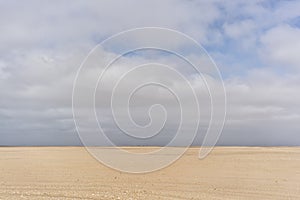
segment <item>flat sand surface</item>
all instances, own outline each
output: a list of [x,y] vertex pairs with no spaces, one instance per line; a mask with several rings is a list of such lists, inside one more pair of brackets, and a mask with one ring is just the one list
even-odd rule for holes
[[[166,168],[155,172],[144,174],[134,174],[122,173],[109,168],[101,164],[96,160],[82,147],[0,147],[0,199],[96,199],[149,199],[153,200],[158,199],[226,199],[230,200],[255,199],[271,200],[278,199],[283,200],[300,199],[300,147],[216,147],[210,155],[202,160],[198,160],[198,148],[190,148],[178,161]],[[141,148],[134,148],[134,151],[145,151]]]

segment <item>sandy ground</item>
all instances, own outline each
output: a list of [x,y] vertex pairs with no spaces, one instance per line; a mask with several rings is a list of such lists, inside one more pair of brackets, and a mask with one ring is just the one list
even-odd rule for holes
[[[192,199],[240,199],[278,199],[283,200],[300,199],[300,148],[294,148],[224,147],[218,147],[204,160],[197,159],[198,149],[192,148],[180,159],[169,167],[152,173],[142,174],[134,174],[120,173],[101,164],[88,154],[84,148],[76,147],[0,147],[0,199],[98,199]],[[135,151],[140,151],[136,147]]]

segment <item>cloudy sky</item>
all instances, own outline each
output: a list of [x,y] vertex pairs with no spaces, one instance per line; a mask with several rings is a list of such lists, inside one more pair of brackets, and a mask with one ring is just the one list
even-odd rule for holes
[[[143,27],[160,27],[177,30],[193,38],[205,48],[220,70],[226,90],[227,102],[227,111],[226,122],[218,144],[225,145],[300,145],[300,1],[259,0],[247,1],[238,0],[228,1],[217,0],[207,1],[179,1],[175,0],[155,1],[32,1],[21,2],[13,1],[0,1],[0,128],[0,145],[77,145],[81,143],[75,128],[72,111],[72,97],[73,83],[81,63],[95,45],[113,35],[126,30]],[[113,84],[126,68],[149,62],[158,62],[171,65],[190,80],[198,92],[202,94],[201,85],[196,74],[177,58],[166,56],[162,53],[148,51],[129,56],[124,56],[112,69],[103,83],[105,87],[102,92],[110,90]],[[111,117],[104,111],[109,109],[100,90],[96,95],[98,104],[96,107],[103,110],[97,114],[103,119],[103,128],[113,139],[116,144],[163,144],[175,134],[176,120],[171,118],[160,136],[155,137],[150,141],[131,139],[118,135]],[[145,113],[151,104],[161,103],[172,116],[177,116],[174,100],[163,89],[156,87],[149,87],[139,93],[132,105],[133,119],[142,125],[147,119]],[[162,71],[151,72],[145,69],[135,75],[141,77],[147,76],[165,80],[172,79]],[[172,85],[187,96],[183,86],[178,79],[173,79]],[[132,83],[141,79],[130,77],[134,82],[123,84],[122,96]],[[200,131],[193,144],[200,144],[204,134]],[[101,48],[101,54],[108,56],[115,53]],[[158,40],[169,40],[164,36],[157,36]],[[94,76],[96,72],[90,71],[86,75]],[[158,110],[158,117],[165,114]],[[95,87],[86,82],[86,87]],[[101,62],[101,55],[97,61]]]

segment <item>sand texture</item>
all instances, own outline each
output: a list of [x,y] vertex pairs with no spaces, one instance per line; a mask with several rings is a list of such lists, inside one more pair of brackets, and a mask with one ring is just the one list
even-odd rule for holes
[[[152,199],[202,199],[206,200],[215,199],[241,200],[245,199],[300,200],[300,148],[294,147],[218,147],[207,157],[203,161],[197,158],[198,148],[191,148],[180,159],[170,166],[156,172],[144,174],[128,174],[113,170],[101,164],[96,160],[82,147],[0,147],[0,199],[36,199],[40,200],[47,199],[128,199]],[[134,151],[144,151],[140,148],[134,148]]]

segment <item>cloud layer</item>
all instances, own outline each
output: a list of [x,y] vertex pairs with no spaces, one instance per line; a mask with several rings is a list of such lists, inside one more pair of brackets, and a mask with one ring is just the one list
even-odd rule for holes
[[[300,1],[233,1],[227,2],[215,0],[213,1],[153,1],[149,2],[133,1],[122,1],[122,3],[111,1],[53,1],[49,2],[29,1],[22,3],[15,1],[1,1],[0,6],[0,23],[1,27],[0,40],[0,145],[80,145],[73,120],[71,104],[72,88],[76,73],[83,59],[94,46],[111,35],[133,28],[155,26],[178,30],[190,36],[205,47],[218,66],[224,79],[228,101],[228,111],[225,127],[218,144],[225,145],[300,145],[300,60],[298,55],[300,50]],[[170,106],[174,102],[164,90],[157,88],[148,88],[143,94],[141,90],[135,100],[136,120],[143,124],[148,119],[143,106],[160,101]],[[156,58],[154,54],[143,54],[124,57],[111,73],[112,80],[107,80],[107,85],[125,69],[150,58]],[[194,77],[192,71],[182,63],[171,57],[160,57],[160,62],[169,63],[188,76],[201,95],[203,84]],[[151,144],[163,144],[173,135],[172,128],[176,127],[171,121],[163,137],[156,138]],[[130,144],[138,142],[117,136],[113,139],[119,144]],[[117,131],[112,126],[112,121],[106,120],[106,131],[112,135]],[[195,144],[200,144],[204,134],[200,134],[195,140]],[[175,87],[180,88],[180,83],[175,83]],[[159,79],[162,75],[154,75]],[[141,77],[148,75],[140,73]],[[148,144],[146,141],[139,144]]]

